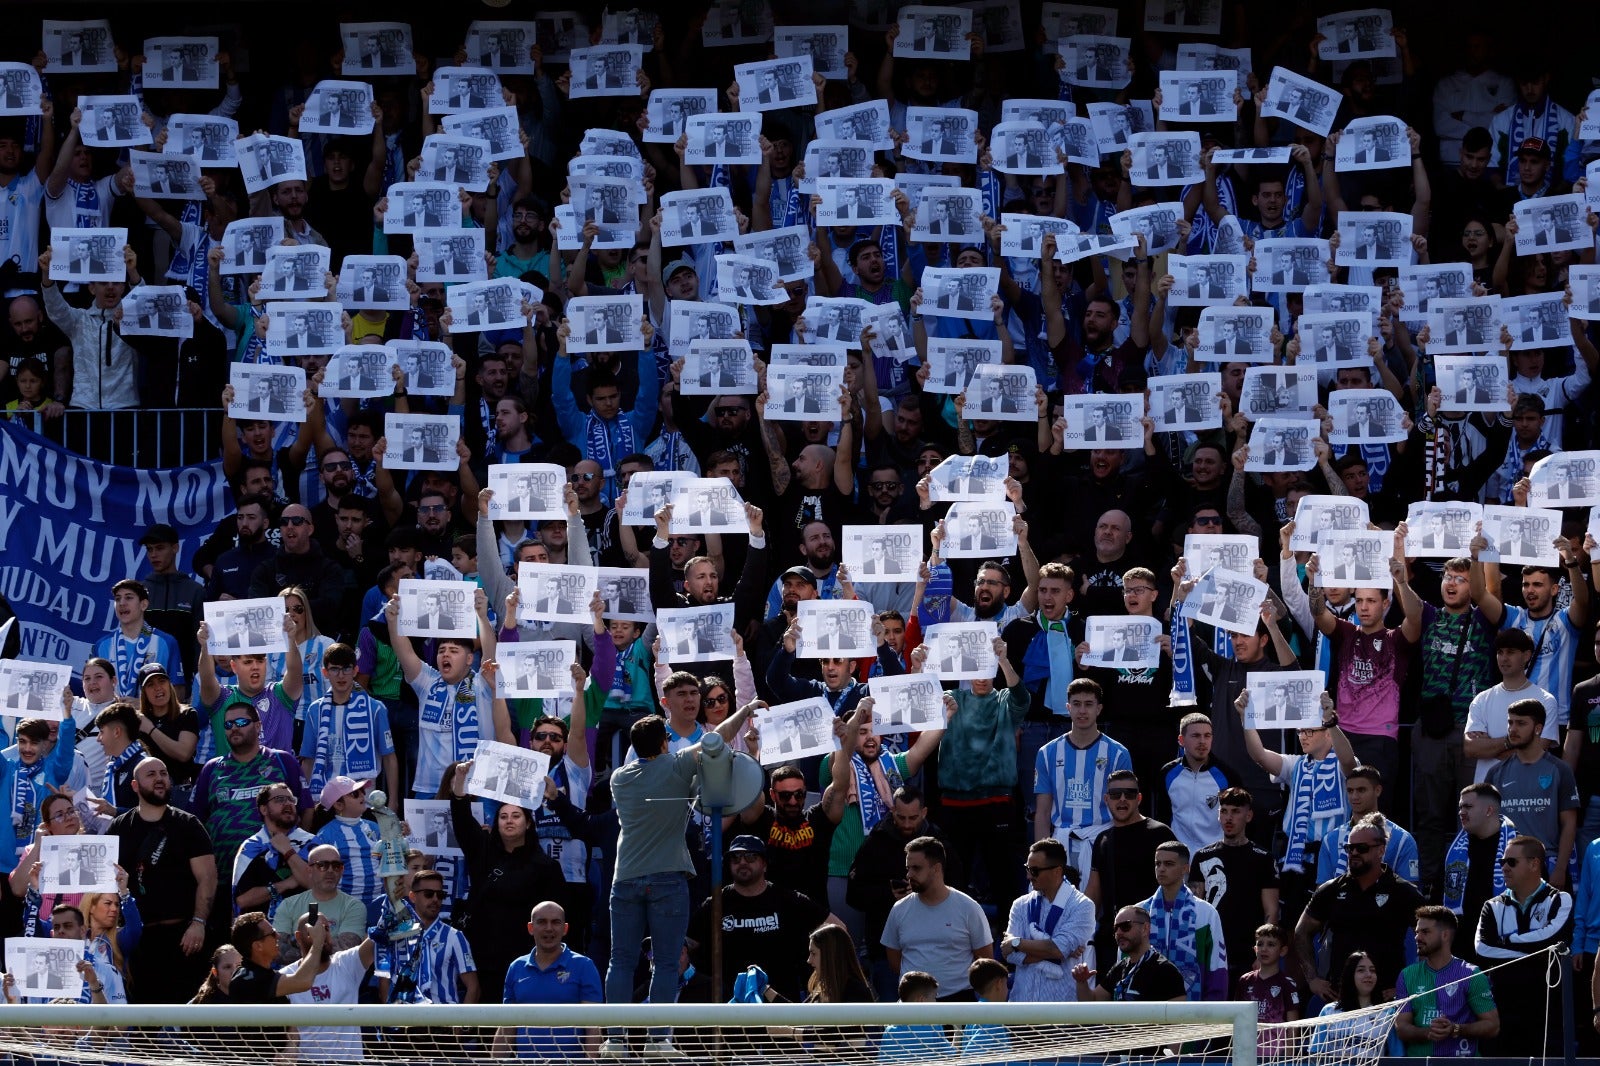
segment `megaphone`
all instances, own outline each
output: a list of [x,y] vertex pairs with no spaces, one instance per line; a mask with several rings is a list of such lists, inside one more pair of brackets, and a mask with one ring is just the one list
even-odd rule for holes
[[694,801],[695,808],[707,816],[717,812],[739,811],[751,805],[762,792],[765,782],[764,772],[760,764],[748,754],[731,749],[719,734],[710,731],[702,738],[698,793]]

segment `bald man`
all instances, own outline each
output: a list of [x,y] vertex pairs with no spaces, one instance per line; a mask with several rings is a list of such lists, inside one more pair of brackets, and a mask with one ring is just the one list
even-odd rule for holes
[[[592,959],[572,951],[564,942],[569,928],[563,908],[557,902],[545,901],[532,908],[528,928],[534,943],[533,951],[510,962],[505,977],[503,1001],[508,1004],[584,1004],[605,1002],[598,969]],[[584,1048],[586,1033],[576,1028],[501,1027],[494,1038],[495,1055],[515,1051],[516,1057],[555,1060],[568,1060],[588,1057]],[[611,1048],[609,1057],[617,1057],[617,1048]],[[608,1057],[608,1049],[602,1049],[602,1057]]]
[[356,620],[345,616],[344,595],[348,578],[340,566],[325,555],[316,537],[311,511],[302,504],[294,503],[284,508],[280,518],[280,546],[277,552],[258,566],[251,577],[249,592],[250,597],[272,597],[288,586],[298,586],[306,590],[311,599],[310,609],[320,632],[352,631]]
[[[852,426],[847,418],[840,426],[837,451],[824,444],[807,444],[787,468],[779,466],[773,471],[781,499],[772,530],[793,545],[794,558],[780,560],[785,566],[806,562],[799,554],[800,533],[809,522],[820,521],[829,525],[837,542],[842,534],[841,526],[855,520],[856,509],[853,501],[854,473],[851,460],[855,452]],[[791,538],[785,531],[792,528],[796,533]]]

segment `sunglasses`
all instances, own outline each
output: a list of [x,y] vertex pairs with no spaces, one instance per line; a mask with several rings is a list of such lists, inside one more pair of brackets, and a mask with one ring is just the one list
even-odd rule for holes
[[1118,932],[1128,932],[1137,925],[1144,924],[1142,921],[1130,920],[1116,923],[1114,929]]
[[774,791],[773,795],[776,802],[803,802],[805,795],[805,789],[797,789],[799,790]]
[[1378,844],[1366,843],[1347,843],[1343,846],[1345,851],[1355,854],[1365,855],[1378,847]]
[[440,889],[419,889],[411,890],[412,895],[422,898],[439,898],[444,895],[444,891]]
[[1504,867],[1514,867],[1518,865],[1520,860],[1514,857],[1507,856],[1500,859],[1500,865]]
[[713,696],[707,696],[703,698],[703,702],[708,705],[726,705],[729,701],[729,697],[725,694]]
[[241,729],[257,722],[258,719],[251,717],[240,717],[224,721],[224,725],[226,729]]
[[294,527],[298,527],[308,524],[310,520],[302,516],[294,515],[296,516],[285,516],[281,518],[281,524],[285,526]]
[[566,740],[566,736],[558,731],[547,731],[543,732],[537,732],[532,734],[532,739],[540,741],[557,742],[561,742]]
[[569,475],[568,480],[570,484],[583,483],[591,482],[596,479],[597,475],[591,472],[575,473]]
[[745,408],[741,406],[718,406],[713,408],[713,414],[717,417],[732,417],[745,412]]
[[348,461],[331,461],[321,464],[321,469],[326,472],[334,472],[342,470],[353,470],[353,462]]
[[1139,795],[1139,790],[1130,788],[1107,789],[1106,796],[1110,799],[1125,799],[1134,798]]
[[341,869],[346,864],[341,860],[322,860],[309,863],[310,867],[314,869],[323,870]]
[[1029,877],[1034,877],[1042,873],[1050,870],[1059,868],[1059,864],[1054,865],[1046,865],[1042,866],[1024,865],[1025,874]]
[[873,481],[868,484],[869,489],[873,491],[898,491],[901,487],[901,482],[897,481]]
[[442,513],[448,510],[448,506],[441,504],[433,505],[419,505],[417,509],[419,513],[431,514]]
[[297,614],[305,614],[307,609],[303,606],[294,606],[286,606],[286,610],[290,613]]
[[1212,525],[1221,526],[1223,522],[1222,516],[1196,516],[1193,520],[1193,524],[1197,525],[1208,526]]

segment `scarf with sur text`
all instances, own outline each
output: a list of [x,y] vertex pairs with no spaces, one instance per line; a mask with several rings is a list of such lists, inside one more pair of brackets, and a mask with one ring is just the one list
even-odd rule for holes
[[1307,845],[1312,841],[1320,841],[1349,817],[1343,772],[1337,754],[1331,752],[1319,761],[1306,756],[1296,763],[1290,786],[1283,826],[1287,839],[1287,848],[1282,861],[1283,871],[1301,871],[1305,865]]
[[853,754],[852,759],[857,802],[864,833],[870,833],[888,812],[888,799],[903,782],[893,758],[882,754],[870,766],[860,754]]
[[476,671],[470,671],[451,691],[448,683],[442,680],[435,683],[419,712],[422,721],[431,725],[437,725],[446,718],[446,705],[453,702],[454,708],[455,728],[451,731],[453,748],[450,761],[460,761],[471,757],[479,742],[479,711],[476,701]]
[[[1469,867],[1469,838],[1465,829],[1460,829],[1445,854],[1442,904],[1458,915],[1462,914]],[[1498,835],[1496,858],[1504,854],[1505,848],[1517,834],[1516,827],[1508,817],[1502,815]],[[1497,896],[1505,891],[1503,867],[1496,861],[1493,865],[1493,887],[1492,894]]]

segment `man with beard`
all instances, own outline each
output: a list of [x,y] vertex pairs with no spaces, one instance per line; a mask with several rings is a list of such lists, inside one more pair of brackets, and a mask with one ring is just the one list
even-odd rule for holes
[[[851,762],[863,725],[870,726],[873,700],[865,695],[867,686],[847,681],[835,689],[846,694],[839,702],[841,717],[835,720],[834,732],[839,741],[841,757],[832,763],[831,774],[819,802],[806,808],[807,784],[803,770],[789,763],[772,770],[770,788],[771,806],[763,795],[742,812],[724,818],[724,832],[748,833],[765,843],[768,865],[778,883],[801,892],[813,900],[822,901],[828,898],[828,855],[836,829],[844,815],[851,787]],[[773,662],[792,660],[792,652],[775,656]]]
[[314,618],[331,632],[341,631],[339,615],[346,582],[343,570],[325,555],[315,539],[311,511],[302,504],[293,504],[283,510],[280,520],[280,546],[273,556],[258,565],[250,580],[249,593],[250,597],[271,597],[287,586],[300,586],[311,597],[310,608]]
[[[927,817],[927,809],[921,789],[904,784],[895,789],[889,814],[867,832],[850,865],[846,893],[847,906],[862,914],[870,966],[869,977],[881,1003],[894,1001],[897,974],[889,967],[880,939],[891,907],[907,894],[904,858],[906,845],[919,837],[933,837],[946,846],[946,882],[959,887],[966,884],[964,866],[947,835]],[[862,758],[868,757],[865,745],[859,750]]]
[[207,970],[206,930],[217,889],[217,866],[209,836],[197,817],[168,805],[171,783],[166,764],[151,756],[136,765],[132,786],[139,805],[114,819],[106,832],[120,839],[120,850],[129,874],[129,888],[144,920],[144,931],[129,955],[130,978],[135,1002],[185,1002]]
[[[272,186],[267,190],[271,206],[284,221],[284,236],[299,243],[326,247],[330,246],[328,240],[312,226],[307,216],[307,210],[309,195],[307,183],[302,180],[288,180]],[[360,217],[370,217],[370,211]]]
[[[732,980],[750,966],[758,965],[768,974],[771,991],[791,1002],[804,1000],[807,973],[804,964],[807,941],[812,931],[824,924],[844,924],[822,902],[785,884],[768,881],[768,847],[760,837],[746,834],[735,837],[726,850],[732,882],[722,888],[722,937],[724,988],[712,990],[719,1001],[730,993]],[[686,942],[690,954],[701,966],[710,967],[712,899],[705,899],[690,918]]]
[[[650,559],[650,599],[657,608],[705,606],[720,603],[732,603],[734,607],[733,630],[741,633],[762,608],[760,588],[768,557],[763,511],[748,502],[745,507],[750,529],[745,562],[734,592],[728,595],[720,595],[720,576],[716,563],[706,555],[692,556],[684,562],[682,592],[675,587],[672,558],[669,553],[670,541],[683,539],[668,534],[673,508],[670,504],[658,510],[655,519],[656,532],[651,544]],[[732,677],[731,661],[690,664],[696,676]]]
[[[272,502],[266,494],[241,498],[234,514],[234,535],[239,543],[220,555],[211,569],[211,579],[206,583],[205,600],[237,600],[250,599],[250,585],[257,570],[276,558],[279,547],[267,538],[267,530],[272,524]],[[273,596],[279,589],[272,589]]]
[[357,498],[352,495],[356,480],[354,463],[349,453],[343,448],[335,447],[327,450],[319,450],[318,467],[322,490],[323,499],[310,509],[317,541],[325,548],[331,547],[336,541],[336,516],[342,502],[347,498]]
[[[798,601],[820,599],[820,588],[815,572],[811,567],[802,565],[786,569],[775,584],[779,597],[779,608],[763,622],[755,637],[752,662],[769,662],[782,642],[784,635],[796,619]],[[793,664],[794,676],[808,680],[820,680],[822,676],[818,660],[804,660],[794,659]],[[765,688],[765,677],[757,677],[758,687]]]
[[827,522],[813,520],[804,523],[800,530],[799,550],[804,563],[791,569],[771,585],[766,603],[766,619],[770,620],[780,614],[786,598],[786,583],[795,570],[806,569],[811,575],[818,594],[813,598],[826,599],[842,599],[838,575],[838,555],[834,533]]
[[[916,777],[945,734],[943,729],[925,729],[907,751],[890,753],[870,720],[859,726],[855,753],[849,760],[851,775],[847,807],[834,833],[828,855],[828,907],[841,918],[857,943],[874,944],[894,898],[887,881],[876,887],[883,890],[878,926],[870,927],[863,911],[852,901],[850,875],[867,835],[885,823],[895,824],[889,815],[900,808],[900,794],[906,780]],[[897,842],[895,857],[903,856],[903,845],[922,833],[914,831]],[[822,777],[831,778],[833,753],[823,758]],[[903,861],[893,862],[890,877],[903,876]],[[925,821],[919,797],[916,822]]]
[[6,310],[11,330],[0,342],[0,403],[6,403],[17,398],[18,394],[11,376],[25,360],[35,359],[45,366],[54,396],[64,397],[70,394],[70,342],[57,326],[46,319],[37,298],[26,293],[13,298]]
[[540,200],[530,196],[517,199],[512,208],[512,243],[497,254],[493,277],[519,277],[530,272],[549,274],[550,240],[547,221],[548,209]]
[[314,840],[312,835],[300,827],[297,798],[286,784],[271,784],[262,788],[256,797],[256,807],[262,822],[261,828],[241,844],[233,859],[231,880],[235,906],[242,911],[263,910],[271,920],[280,899],[307,889],[311,882],[311,871],[306,859]]

